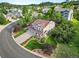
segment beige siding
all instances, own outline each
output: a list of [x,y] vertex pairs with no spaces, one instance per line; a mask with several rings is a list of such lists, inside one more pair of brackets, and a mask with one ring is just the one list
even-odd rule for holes
[[55,22],[50,21],[50,23],[43,29],[43,33],[46,33],[55,27]]

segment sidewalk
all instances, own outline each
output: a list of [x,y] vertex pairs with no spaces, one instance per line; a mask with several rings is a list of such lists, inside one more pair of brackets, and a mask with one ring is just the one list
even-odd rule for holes
[[13,20],[9,23],[5,25],[0,25],[0,32],[6,27],[13,22],[15,22],[19,20],[18,18],[17,20]]
[[0,32],[4,27],[4,25],[0,25]]
[[0,32],[7,26],[11,23],[4,25],[0,25]]
[[33,36],[35,34],[31,33],[28,29],[28,31],[16,38],[15,37],[15,41],[19,44],[21,44]]

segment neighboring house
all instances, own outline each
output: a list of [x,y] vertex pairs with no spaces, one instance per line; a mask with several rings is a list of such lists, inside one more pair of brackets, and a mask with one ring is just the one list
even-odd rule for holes
[[6,16],[6,18],[7,20],[11,20],[13,16],[12,13],[8,13]]
[[72,9],[70,10],[65,10],[61,12],[64,17],[68,20],[72,20],[73,16],[73,10]]
[[6,18],[17,18],[22,17],[22,10],[14,8],[14,9],[7,10],[8,12],[6,16]]
[[61,6],[57,6],[56,8],[55,6],[55,11],[57,12],[61,12],[62,16],[66,19],[70,21],[71,19],[72,21],[73,15],[73,10],[72,9],[62,8]]
[[36,9],[38,12],[41,8],[42,7],[36,7]]
[[38,12],[33,12],[32,15],[33,17],[37,18],[39,14]]
[[46,7],[45,6],[42,10],[43,13],[47,13],[48,12],[50,8]]
[[35,12],[32,13],[32,15],[35,19],[36,18],[43,16],[43,13],[39,13],[35,11]]
[[37,38],[43,38],[45,35],[46,37],[46,35],[49,31],[55,27],[55,22],[51,21],[38,19],[39,20],[34,21],[28,28],[30,32],[34,33]]

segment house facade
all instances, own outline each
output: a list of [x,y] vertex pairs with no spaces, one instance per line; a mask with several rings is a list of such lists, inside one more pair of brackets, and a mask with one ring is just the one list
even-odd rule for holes
[[35,11],[35,12],[32,13],[32,16],[36,18],[38,17],[39,13]]
[[13,9],[7,10],[8,12],[6,16],[6,18],[18,18],[24,16],[22,14],[22,10],[15,8]]
[[65,19],[70,20],[68,21],[72,20],[73,16],[73,10],[71,9],[72,10],[67,10],[61,11],[62,15]]
[[47,13],[48,12],[50,8],[46,7],[45,6],[42,10],[43,13]]
[[73,16],[73,10],[72,9],[62,8],[61,6],[57,6],[56,8],[55,6],[55,11],[58,12],[60,12],[64,18],[70,21],[72,20]]
[[51,21],[38,19],[39,20],[34,21],[28,28],[30,32],[34,33],[34,35],[38,38],[42,38],[47,35],[48,32],[55,27],[55,22]]

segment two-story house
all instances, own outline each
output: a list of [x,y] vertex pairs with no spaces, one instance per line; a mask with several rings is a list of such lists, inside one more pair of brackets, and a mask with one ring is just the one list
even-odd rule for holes
[[34,33],[36,37],[41,38],[42,38],[47,35],[48,32],[55,27],[55,22],[51,21],[38,19],[39,20],[34,21],[28,28],[30,32]]
[[14,18],[18,18],[24,16],[22,14],[22,10],[15,8],[13,9],[6,10],[8,11],[8,12],[6,16],[7,19]]
[[32,16],[36,18],[38,17],[39,13],[35,11],[35,12],[32,13]]
[[47,13],[48,12],[50,8],[46,7],[45,6],[42,10],[43,13]]
[[61,6],[57,6],[56,8],[55,6],[55,11],[57,12],[61,12],[62,16],[66,19],[70,21],[71,19],[72,21],[73,15],[73,10],[72,9],[62,8]]

